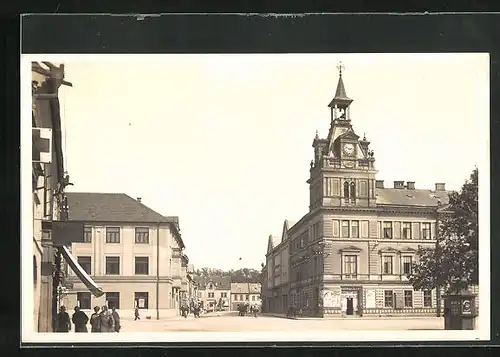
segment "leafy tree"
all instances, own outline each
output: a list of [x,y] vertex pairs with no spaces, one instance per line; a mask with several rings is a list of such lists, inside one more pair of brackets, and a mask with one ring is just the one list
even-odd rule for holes
[[448,293],[457,293],[466,289],[472,285],[478,285],[478,172],[477,168],[471,174],[470,179],[466,180],[459,192],[450,192],[449,197],[449,205],[443,209],[439,216],[439,229],[438,242],[435,249],[419,249],[417,262],[413,264],[412,274],[408,276],[410,282],[416,290],[429,289],[444,287]]

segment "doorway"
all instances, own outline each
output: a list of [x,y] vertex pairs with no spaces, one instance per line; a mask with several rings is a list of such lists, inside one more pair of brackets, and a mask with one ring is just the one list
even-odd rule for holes
[[352,297],[348,297],[350,298],[346,298],[347,305],[346,308],[346,315],[353,315],[354,312],[353,299]]

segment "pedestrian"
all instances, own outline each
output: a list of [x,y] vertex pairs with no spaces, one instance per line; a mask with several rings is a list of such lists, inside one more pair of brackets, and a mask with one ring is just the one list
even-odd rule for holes
[[72,317],[72,321],[75,326],[75,332],[88,332],[87,328],[87,324],[89,320],[88,316],[82,311],[81,310],[79,306],[75,306],[74,311],[75,311]]
[[134,321],[139,320],[140,320],[139,311],[138,306],[136,306],[134,312]]
[[95,306],[94,308],[94,312],[91,316],[90,320],[91,328],[91,332],[101,332],[101,319],[99,313],[100,308],[99,306]]
[[120,317],[117,311],[116,310],[116,306],[114,305],[111,306],[112,310],[112,315],[114,322],[114,330],[115,332],[119,332],[121,328],[120,321]]
[[101,321],[101,332],[114,332],[114,320],[112,314],[108,309],[107,306],[103,305],[101,309],[100,317]]
[[61,306],[60,309],[59,313],[57,314],[56,327],[56,332],[69,332],[71,329],[71,325],[70,318],[66,310],[65,306]]

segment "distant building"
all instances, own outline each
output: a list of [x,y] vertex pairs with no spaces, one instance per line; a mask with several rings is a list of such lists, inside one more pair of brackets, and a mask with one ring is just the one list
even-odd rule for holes
[[[335,96],[329,105],[331,113],[329,134],[321,139],[317,133],[313,141],[314,158],[311,162],[308,182],[310,193],[309,211],[295,225],[285,221],[282,236],[269,238],[264,279],[266,287],[265,305],[270,311],[284,313],[289,305],[302,309],[304,315],[321,317],[335,315],[341,316],[356,315],[360,316],[399,315],[435,315],[440,308],[441,300],[436,291],[415,291],[406,277],[411,271],[419,247],[434,248],[438,238],[437,225],[439,212],[448,205],[448,193],[443,182],[430,189],[417,189],[414,181],[395,181],[393,187],[385,187],[384,182],[376,179],[375,156],[366,137],[361,138],[355,132],[351,122],[350,111],[351,99],[347,97],[341,71]],[[283,274],[286,265],[287,275]]]
[[230,302],[231,294],[231,283],[229,277],[224,277],[214,276],[206,279],[200,278],[196,279],[197,289],[197,297],[206,311],[225,310],[229,310],[231,301]]
[[256,304],[261,304],[261,283],[231,283],[230,287],[231,303],[231,310],[236,311],[239,305],[243,303]]
[[123,193],[73,193],[67,193],[69,208],[69,220],[85,222],[85,243],[72,243],[71,252],[82,268],[104,289],[104,295],[97,298],[91,295],[76,278],[73,272],[69,269],[67,281],[72,285],[63,303],[71,308],[78,305],[85,311],[89,311],[95,306],[114,304],[124,318],[133,317],[133,311],[136,305],[141,311],[141,316],[149,316],[153,319],[177,315],[180,307],[181,294],[188,292],[187,275],[187,266],[188,258],[182,253],[185,246],[181,237],[178,217],[166,217],[154,211],[142,203],[140,198],[134,199]]

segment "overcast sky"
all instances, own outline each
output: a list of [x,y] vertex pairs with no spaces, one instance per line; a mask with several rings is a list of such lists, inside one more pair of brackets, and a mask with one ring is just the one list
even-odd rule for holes
[[327,136],[330,118],[328,104],[334,95],[338,79],[337,63],[341,60],[345,67],[343,74],[347,95],[353,99],[351,117],[355,132],[371,141],[376,160],[377,176],[391,186],[393,180],[416,181],[416,189],[432,189],[435,182],[445,182],[448,189],[458,189],[476,165],[480,167],[488,150],[489,88],[489,60],[486,54],[422,55],[254,55],[76,56],[65,59],[66,78],[74,87],[61,89],[61,105],[65,135],[65,165],[75,186],[67,191],[88,192],[122,192],[134,197],[142,197],[142,202],[163,215],[178,216],[187,253],[195,267],[238,268],[242,265],[257,268],[264,262],[269,234],[280,235],[284,219],[299,220],[308,210],[309,193],[306,182],[313,153],[312,142],[317,129],[321,138]]

